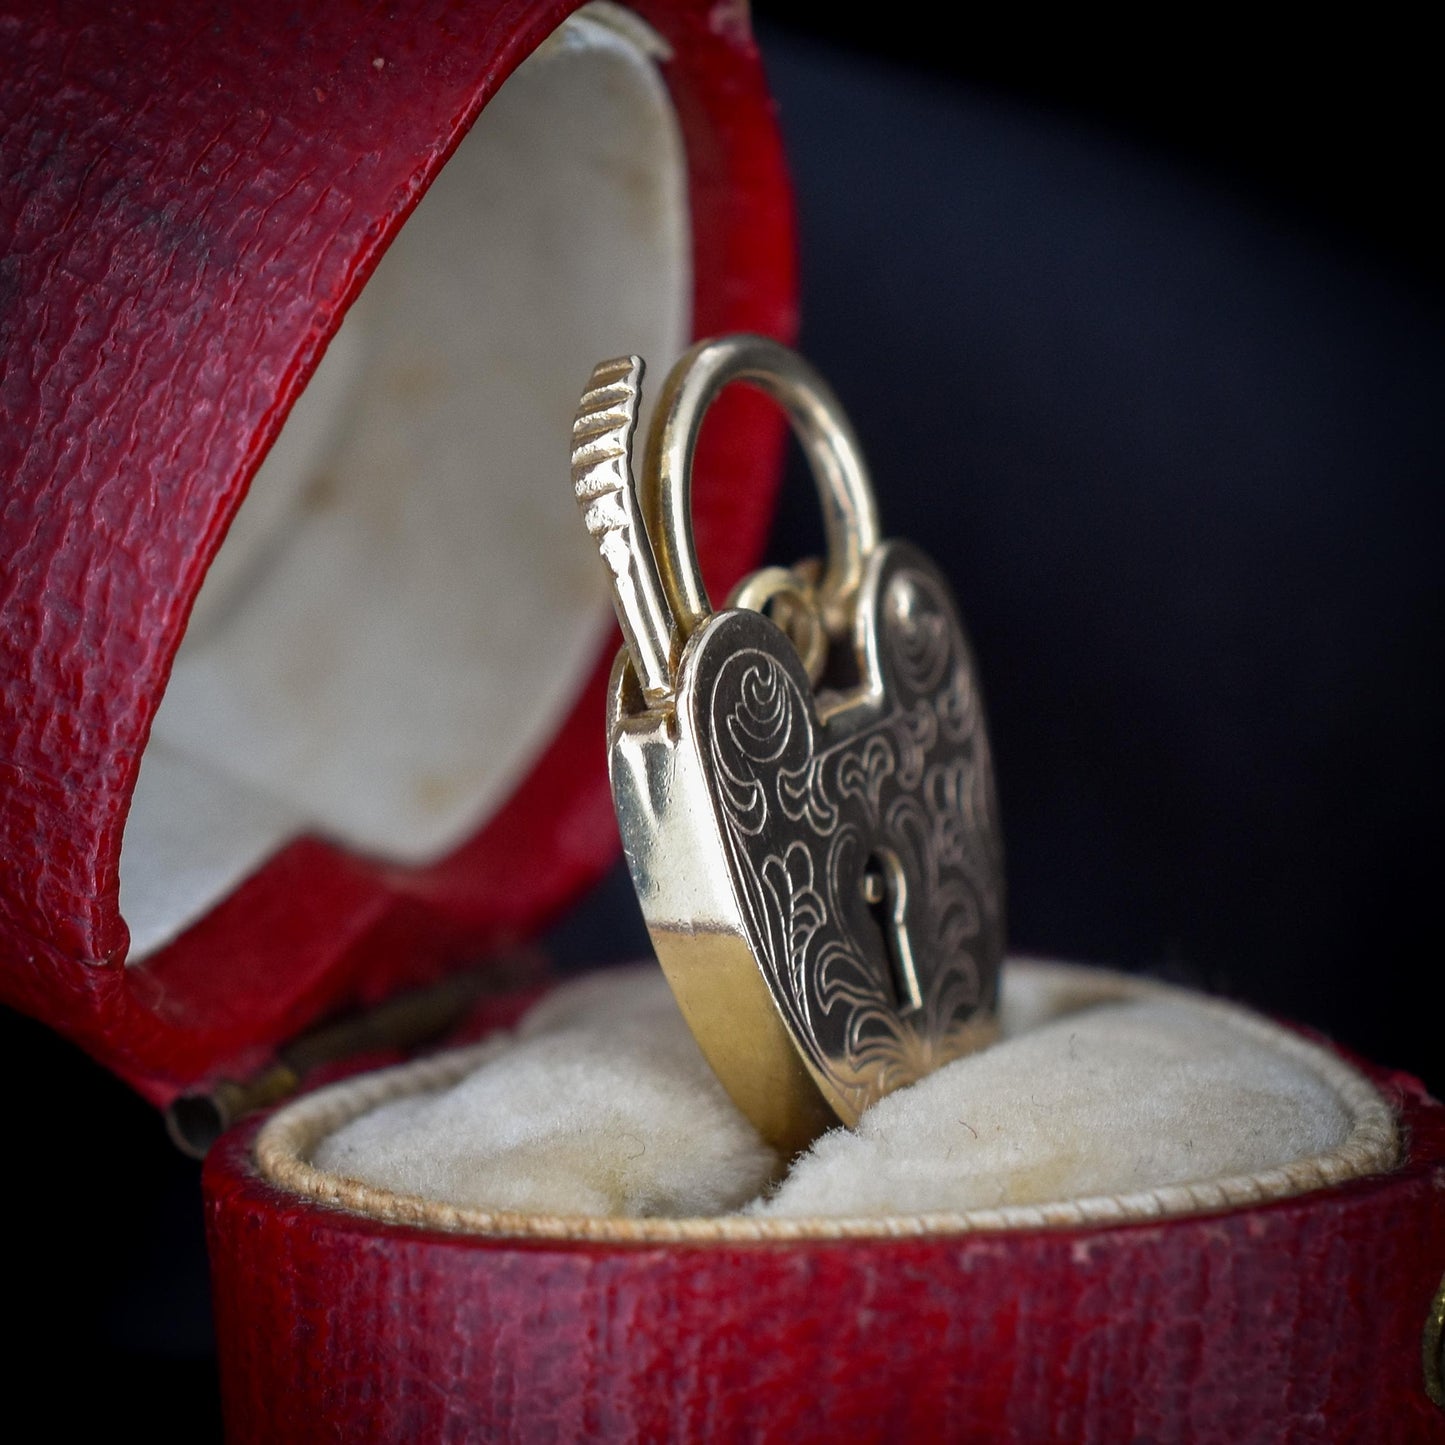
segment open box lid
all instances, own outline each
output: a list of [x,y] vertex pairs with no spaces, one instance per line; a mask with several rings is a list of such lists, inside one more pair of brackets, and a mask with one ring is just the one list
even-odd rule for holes
[[[326,6],[302,25],[289,5],[170,7],[144,23],[97,3],[15,23],[9,53],[24,58],[5,93],[6,363],[0,441],[7,479],[0,521],[0,997],[64,1032],[158,1104],[218,1078],[251,1075],[314,1021],[473,965],[556,914],[607,866],[618,848],[604,764],[603,693],[615,640],[604,588],[567,488],[568,423],[593,361],[641,350],[659,375],[693,337],[746,329],[790,339],[793,319],[791,204],[768,96],[742,8],[699,0],[636,0],[635,6],[481,3],[462,10],[403,0],[381,12]],[[719,590],[751,564],[764,539],[782,420],[747,393],[727,397],[699,455],[695,500],[699,551]]]

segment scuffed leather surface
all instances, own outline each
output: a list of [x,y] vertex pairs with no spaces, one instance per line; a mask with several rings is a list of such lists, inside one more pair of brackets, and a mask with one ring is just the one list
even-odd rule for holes
[[372,1222],[277,1192],[254,1175],[249,1127],[225,1139],[206,1165],[208,1223],[228,1434],[233,1442],[548,1441],[977,1440],[981,1441],[1420,1442],[1445,1440],[1445,1415],[1424,1395],[1420,1348],[1427,1307],[1445,1269],[1445,1110],[1407,1076],[1370,1072],[1399,1106],[1411,1153],[1396,1172],[1256,1209],[1109,1228],[787,1244],[643,1246],[528,1243],[416,1231]]
[[[141,751],[193,598],[247,484],[344,311],[444,160],[506,76],[576,5],[492,0],[461,7],[425,0],[386,5],[114,5],[21,8],[0,16],[6,83],[0,90],[0,468],[0,997],[65,1032],[157,1102],[215,1076],[248,1073],[321,1013],[426,980],[538,925],[597,877],[617,852],[600,730],[606,659],[580,684],[576,708],[519,791],[475,839],[433,869],[390,871],[311,839],[287,847],[221,908],[140,969],[123,969],[128,937],[117,907],[120,837]],[[748,328],[790,339],[794,325],[791,205],[778,140],[744,12],[695,0],[642,0],[636,7],[673,49],[662,67],[682,124],[694,221],[697,335]],[[721,586],[754,561],[770,513],[781,420],[747,396],[726,399],[732,420],[710,427],[696,489],[700,544]]]

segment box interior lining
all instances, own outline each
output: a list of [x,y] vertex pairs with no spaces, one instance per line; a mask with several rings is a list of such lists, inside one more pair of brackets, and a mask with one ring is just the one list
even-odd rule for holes
[[609,599],[566,483],[571,414],[595,361],[636,350],[664,372],[689,341],[692,283],[685,158],[674,109],[656,63],[666,49],[652,31],[618,5],[594,4],[575,14],[505,82],[402,230],[338,332],[255,479],[206,578],[149,738],[122,842],[119,898],[137,963],[177,937],[290,840],[311,833],[399,866],[425,866],[457,848],[497,809],[560,723],[609,633]]

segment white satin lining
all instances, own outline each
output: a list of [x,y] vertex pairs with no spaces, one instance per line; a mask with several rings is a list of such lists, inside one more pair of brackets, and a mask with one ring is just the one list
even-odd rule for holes
[[610,614],[604,580],[575,512],[566,468],[572,411],[595,361],[634,349],[662,376],[689,340],[691,241],[684,154],[672,104],[655,63],[660,41],[619,7],[597,4],[574,16],[505,83],[404,228],[343,325],[252,486],[204,585],[144,756],[123,842],[119,891],[134,963],[170,942],[294,836],[313,832],[403,866],[424,864],[454,850],[500,805],[560,723],[605,640]]

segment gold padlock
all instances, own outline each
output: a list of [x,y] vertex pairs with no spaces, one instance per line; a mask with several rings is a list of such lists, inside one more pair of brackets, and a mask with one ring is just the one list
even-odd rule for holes
[[[769,1142],[788,1156],[840,1121],[851,1126],[872,1101],[992,1039],[1004,938],[1002,857],[989,745],[971,656],[947,584],[934,566],[908,543],[880,540],[876,504],[857,442],[831,390],[799,356],[765,337],[738,335],[695,345],[664,382],[639,483],[631,464],[644,363],[629,356],[596,367],[573,424],[574,491],[608,572],[625,645],[613,670],[607,723],[612,789],[628,864],[660,963],[702,1051],[732,1097]],[[827,563],[768,568],[743,581],[722,612],[711,610],[691,537],[691,464],[705,409],[735,379],[757,385],[785,407],[818,481],[827,534]]]

